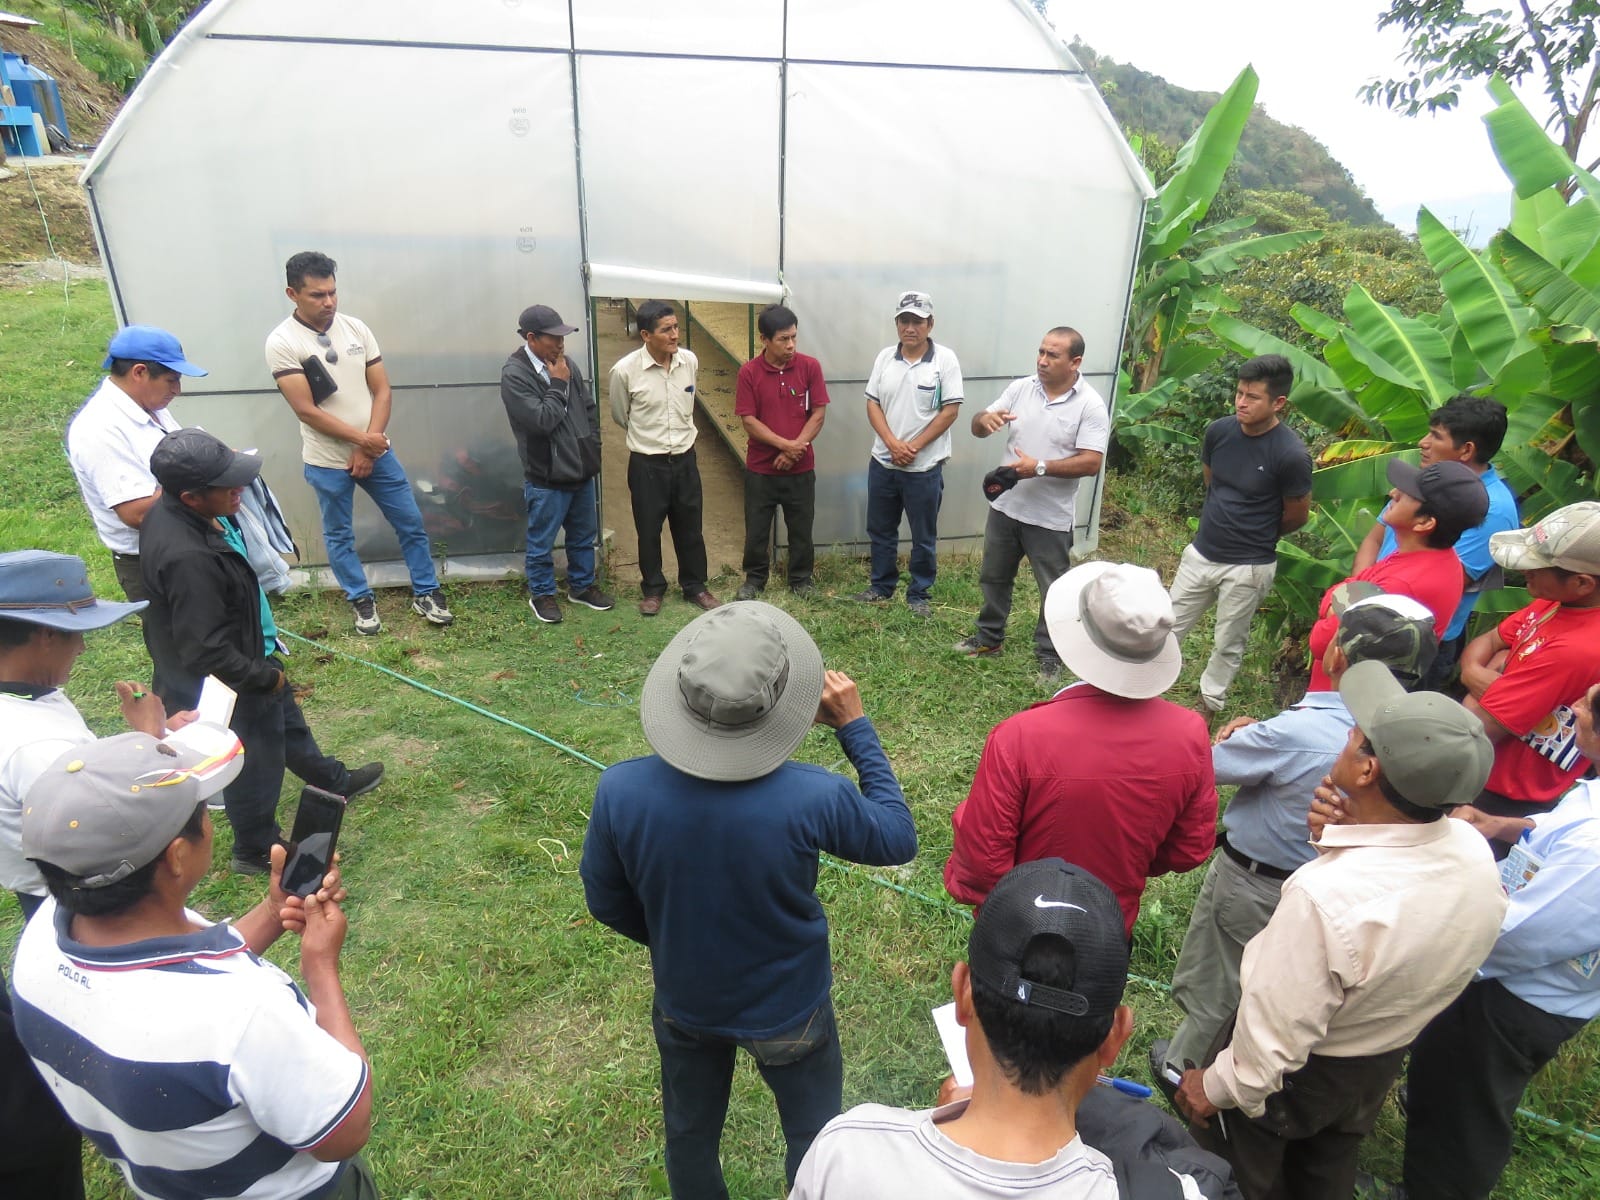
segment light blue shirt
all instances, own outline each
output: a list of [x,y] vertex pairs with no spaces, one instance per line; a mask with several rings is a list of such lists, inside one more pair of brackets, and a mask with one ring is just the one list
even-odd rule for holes
[[1267,720],[1241,728],[1211,750],[1217,784],[1238,784],[1238,789],[1221,819],[1230,845],[1252,859],[1284,870],[1293,870],[1316,857],[1306,823],[1315,787],[1323,780],[1345,744],[1355,721],[1336,691],[1309,692],[1298,704]]
[[[1520,517],[1514,495],[1491,464],[1480,477],[1487,491],[1489,502],[1487,515],[1481,524],[1463,533],[1454,548],[1468,577],[1470,589],[1475,582],[1483,578],[1495,565],[1489,550],[1489,540],[1492,533],[1519,529]],[[1477,590],[1467,590],[1449,625],[1440,638],[1442,642],[1461,636],[1481,594]],[[1378,559],[1385,559],[1396,551],[1397,543],[1394,531],[1385,525]]]
[[1528,884],[1512,895],[1496,944],[1479,972],[1479,978],[1497,978],[1508,991],[1547,1013],[1586,1020],[1600,1014],[1600,781],[1580,782],[1551,812],[1533,817],[1537,824],[1523,845],[1543,863]]

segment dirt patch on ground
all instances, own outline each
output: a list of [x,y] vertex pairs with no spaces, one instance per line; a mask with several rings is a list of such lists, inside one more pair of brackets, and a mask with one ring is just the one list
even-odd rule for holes
[[0,172],[10,174],[0,180],[0,259],[20,275],[14,282],[29,282],[43,271],[38,260],[65,259],[68,263],[98,266],[98,252],[92,231],[85,194],[77,182],[84,162],[55,160],[45,161],[12,157]]

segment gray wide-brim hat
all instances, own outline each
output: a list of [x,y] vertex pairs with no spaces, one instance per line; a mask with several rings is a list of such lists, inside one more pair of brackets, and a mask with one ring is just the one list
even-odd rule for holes
[[1174,619],[1169,597],[1153,569],[1093,560],[1076,566],[1053,582],[1045,598],[1044,615],[1051,643],[1067,668],[1084,681],[1104,691],[1129,699],[1147,699],[1161,695],[1177,680],[1183,663],[1177,639],[1171,632]]
[[756,600],[716,608],[692,621],[675,636],[651,667],[640,697],[640,715],[645,736],[656,753],[670,765],[691,776],[714,781],[741,781],[764,777],[788,760],[815,722],[823,689],[824,667],[819,649],[801,624],[783,610]]
[[0,553],[0,617],[68,632],[83,632],[106,627],[147,608],[148,601],[124,602],[98,598],[92,590],[84,561],[76,556],[34,549]]

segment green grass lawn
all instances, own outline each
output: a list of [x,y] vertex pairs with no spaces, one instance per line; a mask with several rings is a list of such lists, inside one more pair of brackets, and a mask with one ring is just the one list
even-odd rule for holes
[[[457,624],[437,630],[410,613],[407,596],[382,593],[383,637],[359,639],[337,594],[296,595],[276,602],[279,625],[317,644],[292,643],[291,677],[312,689],[301,700],[324,748],[354,763],[381,756],[390,769],[382,788],[353,807],[342,841],[351,928],[344,959],[345,988],[375,1069],[375,1133],[367,1152],[386,1197],[649,1197],[665,1195],[646,952],[588,918],[576,869],[597,768],[647,751],[634,704],[650,662],[696,610],[671,601],[655,621],[639,619],[627,597],[609,614],[572,607],[560,626],[534,622],[517,584],[448,585]],[[856,677],[915,815],[922,849],[909,867],[878,872],[826,865],[819,886],[833,929],[835,996],[846,1060],[845,1100],[927,1106],[945,1069],[928,1010],[948,999],[949,967],[964,951],[968,916],[945,900],[939,874],[950,847],[949,813],[964,796],[988,728],[1045,693],[1020,637],[998,658],[968,662],[948,650],[969,629],[979,601],[975,560],[944,563],[933,621],[838,599],[862,586],[863,563],[825,559],[815,600],[778,599],[812,630],[828,662]],[[0,290],[0,547],[40,546],[84,555],[102,595],[120,595],[75,489],[60,444],[67,419],[93,388],[112,320],[104,284]],[[1139,1026],[1118,1070],[1140,1080],[1148,1042],[1177,1024],[1165,991],[1199,880],[1197,873],[1152,882],[1137,929],[1130,1000]],[[731,1191],[740,1198],[782,1195],[782,1144],[770,1098],[747,1061],[738,1070],[723,1150]],[[1517,1155],[1497,1195],[1523,1199],[1600,1194],[1600,1145],[1522,1122]],[[1121,523],[1104,537],[1103,555],[1149,564],[1169,576],[1188,533],[1157,480],[1117,476],[1108,489]],[[111,680],[149,676],[135,625],[91,635],[70,690],[97,732],[117,729]],[[1600,1130],[1600,1040],[1590,1031],[1538,1080],[1526,1105],[1555,1119]],[[1234,711],[1265,716],[1277,711],[1275,647],[1258,635],[1236,688]],[[213,917],[239,913],[261,895],[262,883],[217,871],[196,892],[195,905]],[[1396,1177],[1403,1125],[1391,1109],[1363,1153],[1367,1167]],[[843,761],[832,733],[814,730],[799,754],[828,767]],[[90,1196],[128,1196],[110,1169],[94,1163]],[[1200,663],[1190,663],[1172,696],[1194,703]],[[461,698],[539,733],[535,738],[438,695]],[[1024,571],[1016,617],[1027,622],[1037,598]],[[16,937],[16,907],[0,901],[0,941]],[[295,944],[285,938],[272,957],[293,971]],[[228,861],[226,822],[218,823],[218,863]],[[295,471],[277,469],[274,483],[298,488]]]

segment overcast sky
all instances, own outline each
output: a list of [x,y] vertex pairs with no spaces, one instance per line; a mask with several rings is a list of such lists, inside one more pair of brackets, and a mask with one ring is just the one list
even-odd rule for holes
[[1257,100],[1273,118],[1313,134],[1346,167],[1385,217],[1404,229],[1414,230],[1417,207],[1425,205],[1447,224],[1471,229],[1480,242],[1506,222],[1511,189],[1492,152],[1480,117],[1492,106],[1485,87],[1473,83],[1462,89],[1462,105],[1452,113],[1404,117],[1365,103],[1356,93],[1370,78],[1398,76],[1403,41],[1397,30],[1376,31],[1377,15],[1388,6],[1375,0],[1207,0],[1124,0],[1050,0],[1050,19],[1067,42],[1076,36],[1099,52],[1190,89],[1221,92],[1247,62],[1253,64],[1260,79]]

